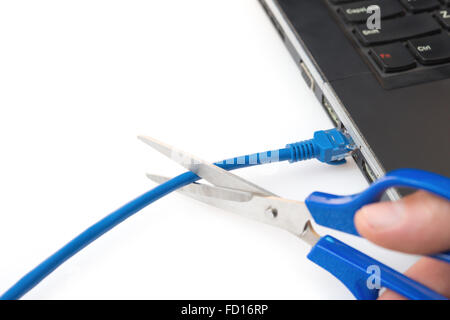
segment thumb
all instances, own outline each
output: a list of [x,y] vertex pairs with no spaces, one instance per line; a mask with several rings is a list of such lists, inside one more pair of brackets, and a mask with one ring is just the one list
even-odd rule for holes
[[398,251],[417,254],[429,254],[447,251],[450,247],[450,202],[440,197],[421,191],[419,191],[398,201],[392,202],[384,202],[368,205],[359,210],[355,216],[355,224],[358,231],[362,236],[375,243],[384,247]]

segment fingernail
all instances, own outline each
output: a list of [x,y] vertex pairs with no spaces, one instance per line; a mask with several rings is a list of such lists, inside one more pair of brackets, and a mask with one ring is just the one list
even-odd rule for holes
[[378,231],[394,228],[402,222],[405,212],[403,203],[400,201],[395,202],[385,202],[371,205],[364,207],[361,211],[362,218],[368,223],[370,227]]

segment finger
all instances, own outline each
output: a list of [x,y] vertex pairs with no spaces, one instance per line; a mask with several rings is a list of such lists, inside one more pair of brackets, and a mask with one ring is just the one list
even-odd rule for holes
[[440,197],[421,191],[394,202],[384,202],[368,205],[359,210],[355,216],[355,224],[358,231],[362,236],[377,244],[387,248],[408,253],[423,254],[429,254],[448,251],[450,245],[450,202]]
[[[429,258],[422,258],[415,264],[405,272],[405,275],[419,282],[448,298],[450,297],[450,265],[447,263]],[[387,289],[379,298],[381,300],[389,300],[406,299],[397,293]]]

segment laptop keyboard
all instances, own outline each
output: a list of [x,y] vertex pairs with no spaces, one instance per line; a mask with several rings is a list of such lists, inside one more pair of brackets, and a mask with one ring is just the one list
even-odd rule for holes
[[[339,22],[371,68],[383,86],[388,89],[448,78],[450,77],[450,0],[325,0]],[[380,7],[381,29],[368,29],[367,20],[371,14],[367,13],[367,6],[376,5]]]

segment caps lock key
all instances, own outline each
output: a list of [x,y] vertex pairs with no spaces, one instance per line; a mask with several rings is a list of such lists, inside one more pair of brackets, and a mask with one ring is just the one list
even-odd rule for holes
[[403,13],[403,9],[401,5],[396,1],[388,0],[373,0],[371,1],[360,1],[344,5],[339,9],[342,14],[347,21],[355,23],[359,22],[363,22],[367,20],[370,15],[367,11],[368,6],[376,5],[380,7],[380,11],[381,19],[387,18],[399,15]]

